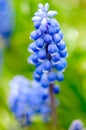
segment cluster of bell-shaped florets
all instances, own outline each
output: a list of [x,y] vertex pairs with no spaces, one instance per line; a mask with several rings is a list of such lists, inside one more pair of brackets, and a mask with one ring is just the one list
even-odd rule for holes
[[53,10],[48,11],[49,7],[49,5],[47,2],[44,6],[41,4],[39,4],[38,9],[39,10],[35,13],[33,18],[32,19],[34,23],[35,28],[36,30],[31,33],[30,38],[35,41],[30,44],[28,50],[29,51],[33,53],[28,59],[28,62],[35,65],[36,67],[36,69],[34,73],[34,78],[41,83],[41,85],[45,88],[49,86],[50,84],[55,82],[56,80],[60,82],[61,81],[63,81],[64,77],[63,73],[67,65],[66,58],[68,55],[68,54],[65,42],[64,42],[62,30],[61,32],[60,27],[58,22],[57,22],[55,18],[52,18],[58,13],[55,11],[51,11]]
[[[10,88],[9,105],[11,110],[14,114],[15,116],[22,126],[26,126],[31,124],[34,120],[34,116],[37,115],[39,115],[42,120],[45,121],[45,122],[50,120],[50,114],[51,110],[50,105],[50,99],[48,89],[43,89],[45,88],[40,87],[39,83],[38,83],[35,81],[30,81],[23,76],[15,76],[10,82]],[[56,104],[58,105],[58,103],[56,100]]]
[[85,130],[84,127],[84,125],[81,120],[74,120],[71,124],[68,130]]
[[[12,16],[14,16],[13,13],[14,12],[12,7],[11,2],[10,0],[0,0],[0,35],[3,35],[1,36],[7,40],[10,40],[9,39],[9,38],[13,30],[14,17]],[[7,43],[8,41],[5,42]]]

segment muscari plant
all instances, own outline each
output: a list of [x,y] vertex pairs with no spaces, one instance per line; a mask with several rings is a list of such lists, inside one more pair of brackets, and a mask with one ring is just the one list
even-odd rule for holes
[[54,93],[59,93],[59,85],[56,85],[55,83],[56,81],[60,82],[63,81],[64,77],[63,73],[67,65],[66,58],[68,55],[68,54],[65,42],[64,41],[64,37],[62,31],[60,30],[60,26],[58,22],[58,21],[53,17],[57,15],[57,12],[52,10],[49,11],[49,5],[47,2],[45,5],[41,4],[38,5],[38,10],[39,11],[35,12],[34,17],[32,17],[32,21],[34,22],[35,31],[31,32],[30,37],[30,39],[35,40],[29,45],[28,50],[29,51],[33,53],[28,59],[28,62],[35,65],[36,69],[34,73],[34,79],[40,83],[43,88],[48,88],[50,96],[51,106],[51,113],[52,117],[53,125],[56,126],[57,119],[56,118],[56,109]]
[[12,111],[16,118],[19,122],[21,126],[25,127],[30,125],[35,122],[34,117],[36,117],[36,115],[40,116],[40,117],[44,122],[48,122],[50,119],[50,110],[51,112],[50,103],[50,99],[48,89],[45,90],[44,88],[40,87],[40,84],[35,81],[31,81],[27,79],[23,76],[17,75],[19,76],[16,76],[11,80],[9,86],[10,84],[10,89],[9,102],[9,106],[11,111]]

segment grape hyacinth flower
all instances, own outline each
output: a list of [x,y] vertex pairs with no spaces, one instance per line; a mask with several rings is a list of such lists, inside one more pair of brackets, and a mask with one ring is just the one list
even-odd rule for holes
[[23,76],[16,76],[12,79],[14,80],[11,80],[10,84],[10,88],[9,105],[11,110],[14,114],[15,116],[22,126],[29,126],[34,120],[34,116],[38,114],[42,119],[42,120],[46,122],[47,121],[49,121],[50,117],[50,110],[51,112],[50,105],[50,101],[48,89],[45,89],[39,86],[41,85],[35,81],[30,81]]
[[10,0],[0,0],[0,35],[2,35],[2,36],[5,40],[6,46],[10,45],[9,44],[9,39],[11,35],[13,30],[14,20],[14,16],[13,11],[14,13],[12,6],[12,4]]
[[84,130],[84,126],[81,120],[74,120],[71,125],[70,124],[69,130]]
[[57,15],[57,12],[52,10],[49,11],[49,5],[47,2],[44,6],[41,4],[38,5],[38,11],[36,12],[35,13],[33,18],[32,19],[33,23],[34,21],[34,26],[36,30],[30,33],[30,39],[35,40],[29,45],[28,50],[29,51],[33,53],[28,59],[28,62],[35,65],[36,67],[36,69],[34,73],[34,78],[39,82],[40,82],[42,87],[45,88],[49,88],[51,99],[52,114],[54,122],[56,120],[55,117],[56,114],[55,113],[54,97],[53,92],[55,93],[59,93],[59,87],[54,84],[56,80],[57,81],[59,82],[63,81],[64,77],[63,73],[67,65],[66,58],[68,55],[68,54],[62,31],[61,32],[60,27],[58,21],[53,17]]

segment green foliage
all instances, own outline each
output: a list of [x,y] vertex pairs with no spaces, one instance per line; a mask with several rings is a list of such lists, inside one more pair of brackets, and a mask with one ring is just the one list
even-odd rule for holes
[[[70,1],[66,0],[52,0],[48,1],[44,0],[40,0],[40,4],[42,1],[42,3],[49,2],[51,8],[57,11],[58,11],[58,13],[57,18],[60,23],[60,24],[65,36],[65,40],[67,44],[69,54],[68,61],[68,67],[65,72],[65,78],[64,82],[60,84],[61,88],[61,92],[59,96],[56,97],[60,100],[60,104],[57,109],[58,113],[59,129],[66,130],[67,130],[72,120],[77,119],[81,119],[84,123],[86,126],[86,35],[86,4],[84,0],[74,0]],[[8,103],[7,99],[9,95],[9,86],[8,84],[11,79],[16,75],[23,75],[30,79],[32,79],[32,73],[35,67],[27,63],[27,59],[29,55],[27,51],[28,46],[31,42],[29,39],[30,32],[33,30],[33,24],[31,20],[31,18],[36,10],[39,2],[38,0],[14,0],[15,16],[15,29],[12,36],[10,40],[10,48],[5,48],[4,53],[4,61],[3,72],[0,78],[0,130],[19,130],[19,126],[14,117],[10,111],[8,107]],[[32,130],[37,129],[42,130],[46,130],[51,129],[51,124],[45,124],[40,121],[41,120],[36,120],[36,122],[30,129]]]

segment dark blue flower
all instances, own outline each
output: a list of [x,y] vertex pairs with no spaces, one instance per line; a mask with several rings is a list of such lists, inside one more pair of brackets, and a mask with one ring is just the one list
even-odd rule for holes
[[51,64],[49,60],[47,60],[43,63],[43,67],[42,70],[44,73],[48,73],[51,69],[52,65],[51,67]]
[[49,44],[48,49],[48,53],[52,55],[51,56],[56,54],[56,53],[58,50],[56,45],[52,43],[53,44]]
[[54,36],[54,41],[56,44],[57,46],[58,44],[61,40],[61,37],[57,32]]
[[60,63],[60,56],[58,52],[56,52],[56,54],[51,57],[52,64],[54,65]]
[[64,80],[64,76],[62,72],[58,72],[57,75],[57,80],[60,82]]
[[64,50],[66,46],[66,45],[64,41],[61,41],[57,46],[59,50]]
[[28,59],[28,63],[29,62],[33,64],[39,63],[38,62],[38,58],[37,54],[35,54],[31,55]]
[[39,65],[35,71],[35,75],[36,73],[40,78],[40,76],[43,72],[42,73],[42,68],[43,66],[41,64],[40,67]]
[[37,47],[36,48],[40,50],[41,49],[43,48],[44,44],[43,40],[44,39],[40,38],[38,39],[37,39],[36,43]]
[[61,62],[57,62],[59,63],[54,66],[58,71],[62,71],[67,67],[67,63],[65,59],[61,58],[60,61]]
[[52,38],[49,34],[45,34],[44,39],[45,44],[50,43],[52,42]]
[[37,47],[36,42],[34,42],[30,44],[28,48],[28,52],[29,51],[33,53],[38,52],[38,51]]
[[58,86],[54,86],[53,91],[56,95],[57,94],[60,92],[60,87]]
[[49,71],[48,78],[49,82],[52,83],[56,80],[56,73],[52,71],[50,73]]
[[48,88],[49,86],[49,82],[47,74],[43,74],[41,80],[41,84],[43,88]]
[[47,50],[43,49],[39,51],[38,54],[38,59],[40,62],[44,62],[46,59],[46,51]]
[[64,58],[66,58],[68,55],[68,53],[66,49],[65,49],[61,51],[59,51],[60,56]]

